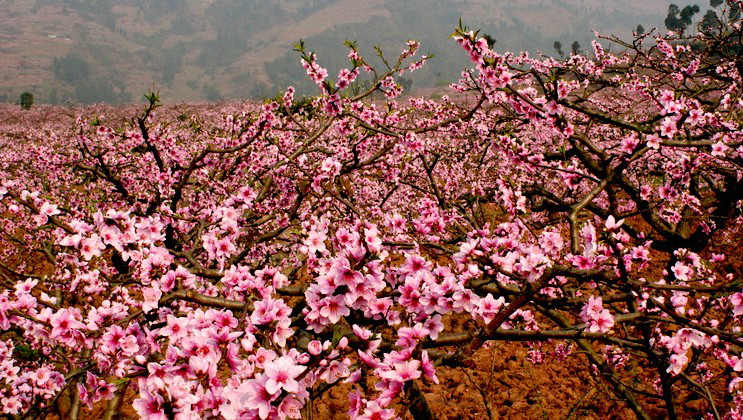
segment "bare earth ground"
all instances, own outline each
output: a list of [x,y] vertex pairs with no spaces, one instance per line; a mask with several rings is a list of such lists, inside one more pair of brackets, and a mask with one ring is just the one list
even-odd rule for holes
[[[528,348],[524,343],[501,343],[477,351],[475,358],[476,366],[466,372],[461,368],[438,368],[437,373],[441,384],[424,383],[421,387],[428,402],[437,418],[449,420],[458,419],[488,419],[483,393],[487,398],[494,418],[533,419],[564,419],[568,418],[605,419],[617,419],[634,418],[633,414],[623,403],[616,401],[606,387],[588,373],[583,356],[575,353],[562,363],[546,363],[535,365],[525,360]],[[350,385],[340,385],[330,390],[313,404],[313,420],[347,418],[348,392],[352,389]],[[121,419],[135,419],[140,418],[129,404],[136,396],[130,391],[127,396],[127,404],[122,408]],[[101,405],[91,410],[83,408],[80,419],[96,419],[101,417],[105,406]],[[412,418],[400,403],[395,407],[405,420]],[[662,417],[663,410],[649,413],[654,417]]]
[[[563,362],[552,362],[548,357],[543,364],[534,364],[526,360],[528,346],[523,343],[495,343],[489,347],[479,350],[474,357],[475,367],[465,371],[461,368],[441,368],[437,370],[440,384],[424,383],[421,388],[436,418],[444,420],[465,419],[488,419],[484,398],[488,400],[493,418],[530,419],[629,419],[636,417],[621,401],[616,400],[607,385],[591,375],[586,367],[583,355],[575,352]],[[348,392],[352,389],[350,385],[345,384],[333,388],[313,404],[313,419],[347,419]],[[698,399],[679,397],[679,404],[682,408],[682,418],[699,418],[706,412],[706,402]],[[130,391],[125,405],[120,413],[121,419],[138,419],[137,413],[129,405],[136,396]],[[101,405],[91,410],[83,408],[80,419],[100,419],[105,407]],[[665,411],[659,407],[652,407],[647,413],[653,418],[664,418]],[[412,419],[401,401],[395,407],[405,420]]]
[[[441,383],[437,385],[426,383],[421,387],[428,402],[437,418],[444,420],[465,419],[488,419],[483,397],[483,393],[487,398],[494,418],[525,419],[630,419],[636,417],[622,402],[615,400],[611,392],[605,385],[588,373],[583,356],[579,354],[571,355],[564,363],[546,363],[535,365],[525,360],[528,347],[521,343],[502,343],[480,350],[475,357],[476,366],[466,374],[462,369],[440,368],[437,373]],[[313,420],[348,418],[347,411],[348,393],[352,388],[348,385],[341,385],[330,390],[313,404]],[[705,403],[699,399],[683,402],[688,417],[700,417],[704,412]],[[100,419],[105,406],[96,406],[92,411],[84,407],[80,419]],[[122,408],[121,419],[135,419],[140,418],[128,403]],[[395,409],[407,420],[412,418],[404,409],[403,404],[398,404]],[[663,418],[663,409],[657,408],[648,412],[654,418]],[[126,402],[131,403],[135,396],[130,390]]]

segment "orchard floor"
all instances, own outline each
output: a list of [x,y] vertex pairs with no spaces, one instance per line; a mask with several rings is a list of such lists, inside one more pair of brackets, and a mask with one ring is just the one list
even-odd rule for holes
[[[595,418],[635,418],[634,414],[620,402],[614,400],[609,390],[590,375],[585,365],[584,357],[576,353],[563,362],[535,364],[526,361],[528,347],[522,343],[497,343],[490,347],[482,349],[474,356],[475,367],[470,369],[441,367],[436,370],[440,381],[438,385],[426,381],[421,387],[429,405],[438,419],[489,419],[483,398],[487,398],[493,418],[536,419]],[[315,419],[345,418],[346,404],[346,391],[341,389],[330,390],[330,398],[326,397],[315,404]],[[399,412],[406,419],[413,418],[398,405]],[[663,411],[656,414],[662,416]]]
[[[631,419],[636,417],[624,403],[615,399],[607,385],[590,374],[583,355],[575,352],[562,362],[546,359],[544,363],[534,364],[526,360],[528,348],[524,343],[496,343],[490,347],[481,349],[475,356],[475,367],[467,370],[441,367],[437,370],[440,384],[436,385],[430,382],[421,382],[421,387],[429,404],[437,419],[445,420],[462,419],[488,419],[484,398],[488,399],[493,418],[526,419]],[[347,394],[351,389],[350,385],[340,385],[330,390],[313,404],[311,419],[316,420],[347,418]],[[707,409],[707,402],[698,397],[686,398],[678,395],[677,400],[681,418],[701,418]],[[135,395],[129,391],[119,419],[138,419],[137,415],[130,405]],[[96,406],[93,410],[83,409],[80,418],[85,420],[101,418],[105,406]],[[665,411],[659,406],[645,406],[651,418],[665,418]],[[412,419],[402,403],[398,403],[395,407],[405,420]]]

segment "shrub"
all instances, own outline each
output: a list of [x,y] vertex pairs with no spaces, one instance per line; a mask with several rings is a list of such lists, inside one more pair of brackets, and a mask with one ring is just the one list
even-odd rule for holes
[[27,110],[31,108],[34,102],[34,98],[32,93],[28,92],[23,92],[20,97],[20,104],[22,108],[22,109]]

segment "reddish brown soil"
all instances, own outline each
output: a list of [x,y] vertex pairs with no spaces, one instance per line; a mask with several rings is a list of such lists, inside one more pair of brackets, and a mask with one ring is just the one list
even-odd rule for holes
[[[427,401],[437,419],[447,420],[460,419],[488,419],[484,397],[488,402],[493,418],[536,419],[620,419],[636,418],[633,412],[622,402],[615,398],[609,386],[589,373],[583,355],[575,353],[562,362],[535,364],[526,361],[528,346],[522,343],[498,343],[477,352],[474,359],[476,367],[469,369],[440,367],[437,372],[441,383],[436,385],[427,381],[421,386]],[[347,418],[348,392],[352,389],[350,385],[344,384],[331,389],[312,405],[312,420]],[[677,399],[684,418],[700,418],[708,408],[706,402],[697,397],[678,395]],[[135,396],[134,392],[129,391],[119,419],[135,419],[139,418],[130,405]],[[82,410],[80,419],[97,419],[102,417],[105,405],[99,405],[90,410],[85,406]],[[644,405],[652,418],[665,418],[665,411],[660,406]],[[400,401],[394,406],[403,419],[409,420],[413,417],[406,412],[405,401]],[[67,401],[62,401],[63,410],[70,406]],[[60,419],[55,414],[48,419]]]

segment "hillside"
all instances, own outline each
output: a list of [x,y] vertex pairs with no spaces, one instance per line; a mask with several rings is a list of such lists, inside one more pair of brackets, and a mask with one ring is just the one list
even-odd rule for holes
[[591,46],[592,29],[627,37],[638,23],[648,28],[661,25],[669,2],[661,0],[620,0],[613,2],[594,0],[520,0],[505,2],[482,0],[398,1],[384,0],[39,0],[0,0],[0,99],[13,101],[25,90],[33,92],[37,102],[125,102],[136,100],[148,88],[159,89],[165,101],[210,100],[269,96],[291,84],[298,85],[300,92],[310,93],[311,83],[303,83],[303,71],[291,44],[303,37],[310,49],[318,52],[321,62],[335,72],[345,64],[344,39],[357,39],[369,58],[372,54],[372,46],[378,44],[394,55],[406,40],[412,38],[422,41],[422,51],[437,55],[413,80],[413,89],[447,85],[466,64],[463,54],[446,39],[459,19],[496,37],[499,50],[524,50],[554,54],[553,42],[559,40],[567,51],[576,39],[584,48]]

